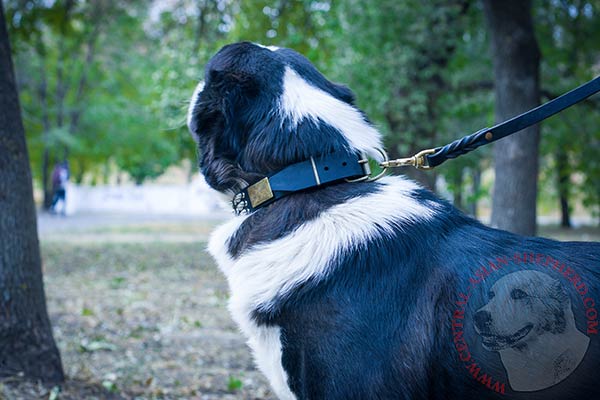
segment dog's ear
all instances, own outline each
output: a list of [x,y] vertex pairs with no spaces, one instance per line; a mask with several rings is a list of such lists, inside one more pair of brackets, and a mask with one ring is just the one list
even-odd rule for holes
[[210,79],[214,88],[218,91],[221,101],[221,111],[228,123],[233,123],[236,112],[244,107],[258,95],[259,91],[259,85],[251,75],[243,72],[222,70],[212,70],[210,73]]
[[[210,79],[213,86],[217,91],[221,100],[220,108],[227,125],[231,127],[236,126],[239,122],[239,118],[240,112],[248,108],[249,104],[259,95],[259,86],[255,79],[252,75],[239,71],[217,70],[212,70],[210,73]],[[239,138],[230,137],[231,140],[237,141]]]
[[225,90],[235,87],[242,86],[250,88],[252,87],[253,80],[251,75],[243,72],[238,71],[218,70],[211,70],[209,73],[209,77],[213,85],[214,85]]
[[247,139],[247,135],[246,128],[242,122],[244,113],[249,109],[259,93],[259,85],[252,75],[241,71],[237,71],[226,69],[210,69],[207,75],[209,84],[206,86],[210,92],[207,96],[207,105],[206,109],[211,110],[211,113],[206,115],[219,115],[221,119],[221,127],[220,142],[226,149],[228,153],[238,154]]
[[558,279],[553,279],[549,288],[549,293],[550,297],[557,300],[560,304],[564,304],[571,301],[568,294],[561,283]]

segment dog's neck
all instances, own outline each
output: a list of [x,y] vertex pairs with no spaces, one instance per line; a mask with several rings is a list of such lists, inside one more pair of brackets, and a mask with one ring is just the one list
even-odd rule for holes
[[348,182],[365,180],[369,178],[370,171],[368,161],[365,154],[358,154],[346,151],[341,151],[316,157],[311,157],[307,160],[287,166],[278,172],[262,179],[255,183],[244,188],[233,197],[232,204],[234,211],[238,214],[249,213],[289,195],[300,192],[324,187],[330,184],[339,183],[344,180]]
[[515,347],[499,351],[502,361],[506,369],[510,386],[514,391],[536,391],[557,384],[571,374],[584,358],[590,340],[573,325],[560,334],[553,334],[547,333],[538,337],[519,348]]

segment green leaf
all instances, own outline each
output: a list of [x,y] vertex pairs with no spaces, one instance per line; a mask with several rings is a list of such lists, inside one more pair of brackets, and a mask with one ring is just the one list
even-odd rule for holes
[[84,340],[80,344],[80,352],[92,352],[105,350],[106,351],[114,351],[118,349],[114,344],[104,341],[99,340],[89,341]]
[[89,308],[84,307],[82,310],[81,315],[84,316],[93,316],[94,314],[93,310]]
[[107,390],[112,393],[116,393],[118,390],[116,383],[110,380],[105,380],[103,381],[102,382],[102,386]]
[[242,381],[234,376],[230,375],[229,378],[227,386],[228,390],[228,391],[233,392],[237,391],[241,389],[243,385]]

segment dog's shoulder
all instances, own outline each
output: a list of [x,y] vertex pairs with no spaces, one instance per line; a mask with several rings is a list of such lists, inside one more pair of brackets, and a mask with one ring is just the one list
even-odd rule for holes
[[403,233],[409,234],[409,227],[431,223],[437,214],[445,214],[444,203],[423,194],[423,189],[411,181],[398,177],[389,177],[372,184],[348,184],[336,185],[312,192],[302,193],[285,198],[248,216],[236,218],[217,230],[211,238],[209,249],[224,272],[234,278],[246,277],[246,285],[255,280],[257,285],[265,290],[271,281],[275,293],[287,292],[294,286],[311,279],[326,276],[334,258],[351,250],[365,246],[371,240],[379,238],[391,238]]
[[[249,215],[235,218],[216,230],[212,237],[210,248],[215,249],[219,245],[224,245],[223,249],[219,251],[236,260],[256,248],[292,235],[301,228],[305,230],[333,224],[341,231],[352,232],[363,230],[377,230],[384,225],[417,222],[429,219],[439,211],[443,214],[448,212],[449,207],[412,181],[399,177],[387,177],[378,182],[367,184],[342,184],[294,194]],[[360,223],[360,228],[352,223]]]

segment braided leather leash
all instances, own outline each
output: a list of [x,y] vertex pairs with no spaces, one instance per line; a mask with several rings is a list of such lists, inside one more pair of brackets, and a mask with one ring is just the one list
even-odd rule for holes
[[446,160],[455,158],[474,150],[481,146],[485,145],[520,131],[541,121],[583,100],[600,91],[600,76],[546,103],[513,118],[489,128],[484,128],[474,133],[452,142],[444,146],[431,149],[424,150],[411,157],[381,162],[383,168],[410,166],[420,169],[431,169],[441,164]]

